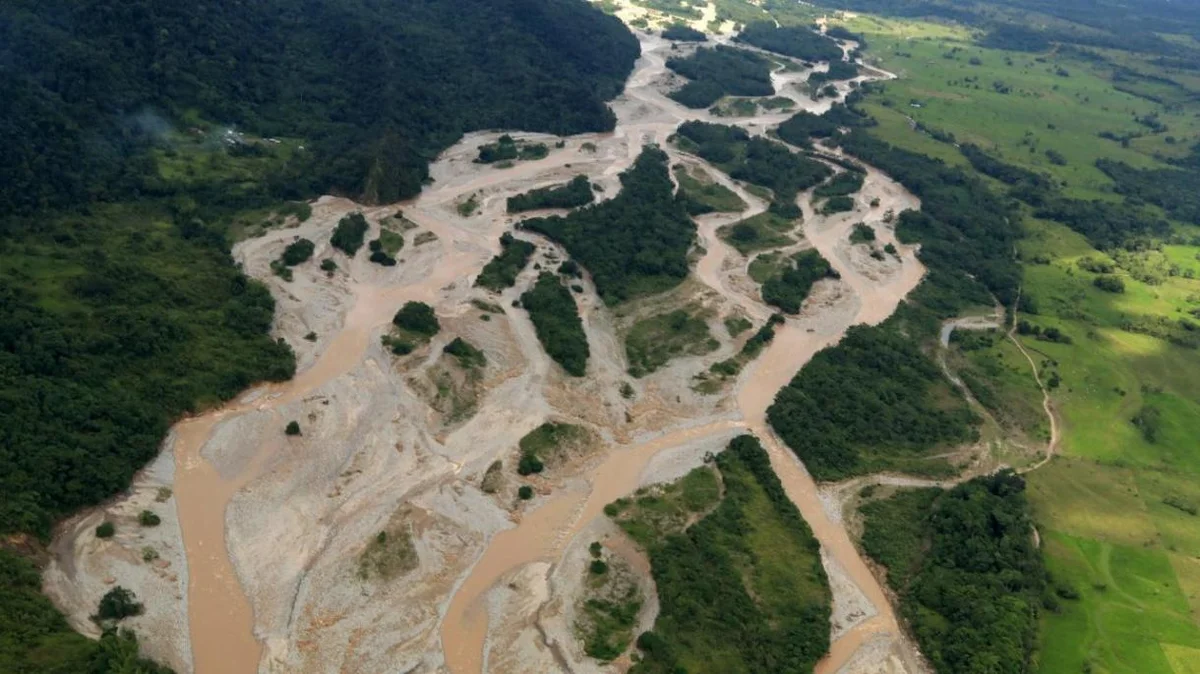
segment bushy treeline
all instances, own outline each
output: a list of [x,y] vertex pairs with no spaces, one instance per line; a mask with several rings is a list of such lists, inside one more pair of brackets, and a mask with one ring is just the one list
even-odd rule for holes
[[483,268],[476,280],[475,285],[486,288],[494,292],[500,292],[515,285],[517,277],[526,266],[536,249],[536,245],[516,238],[507,232],[500,237],[501,252],[490,260]]
[[820,162],[791,151],[785,145],[760,137],[751,137],[743,128],[689,120],[676,129],[678,136],[687,139],[683,149],[690,150],[707,161],[718,166],[733,178],[768,188],[773,192],[772,212],[787,218],[800,218],[800,209],[795,202],[798,193],[820,183],[834,173],[829,167]]
[[1020,269],[1013,257],[1013,247],[1022,234],[1020,221],[1007,204],[978,178],[957,167],[952,167],[939,160],[893,146],[872,136],[860,129],[855,129],[840,138],[841,146],[847,153],[885,172],[921,199],[921,211],[906,211],[898,218],[896,230],[902,241],[921,243],[921,259],[930,272],[916,295],[926,307],[944,316],[953,315],[958,309],[971,303],[991,304],[989,291],[1005,305],[1015,302],[1020,281]]
[[668,156],[659,148],[647,145],[630,169],[620,175],[622,190],[617,196],[603,202],[582,208],[567,215],[525,220],[520,227],[543,234],[561,243],[574,259],[590,271],[600,296],[607,304],[615,304],[637,296],[666,290],[680,283],[689,273],[687,255],[695,236],[695,227],[682,204],[674,198],[674,186],[668,172]]
[[549,208],[574,208],[591,203],[595,198],[592,186],[587,177],[580,174],[565,184],[536,189],[507,199],[507,212],[512,213]]
[[776,307],[787,314],[798,314],[816,281],[826,278],[838,278],[838,274],[821,254],[814,249],[808,249],[794,255],[781,273],[767,280],[762,287],[762,297],[765,302]]
[[521,296],[521,305],[528,311],[538,338],[549,356],[561,365],[568,374],[578,377],[584,376],[590,352],[586,336],[576,303],[570,291],[562,284],[557,275],[549,272],[542,272],[533,287]]
[[1192,171],[1172,169],[1135,169],[1125,164],[1101,159],[1096,164],[1116,182],[1117,190],[1130,199],[1120,203],[1071,199],[1062,196],[1057,186],[1050,178],[999,160],[972,144],[962,144],[959,149],[976,170],[1011,186],[1008,194],[1033,206],[1037,216],[1061,222],[1086,237],[1093,246],[1104,249],[1119,246],[1133,239],[1150,236],[1164,236],[1170,233],[1169,223],[1140,207],[1141,202],[1157,203],[1174,216],[1186,220],[1200,221],[1200,200],[1192,206],[1191,201],[1200,185]]
[[[70,227],[58,222],[44,222],[42,232],[22,232],[19,244],[0,244],[5,270],[0,273],[0,532],[24,531],[47,536],[53,519],[98,502],[126,488],[132,475],[154,456],[170,424],[181,415],[230,398],[258,380],[287,380],[294,370],[292,349],[267,337],[276,304],[265,287],[234,268],[227,249],[199,230],[136,220],[93,227]],[[34,274],[55,269],[53,279]]]
[[32,562],[5,549],[0,549],[0,671],[15,674],[31,674],[35,672],[94,674],[172,674],[172,670],[139,657],[137,641],[132,633],[113,629],[106,630],[98,641],[94,641],[72,630],[65,619],[41,592],[41,574]]
[[735,40],[769,51],[810,61],[828,61],[841,60],[843,56],[842,49],[832,40],[812,30],[806,26],[779,26],[765,22],[756,22],[745,27]]
[[1011,186],[1009,194],[1036,206],[1044,202],[1057,188],[1049,178],[1024,168],[1004,162],[992,156],[974,144],[965,143],[958,146],[961,152],[976,170]]
[[770,61],[758,54],[740,49],[720,45],[714,48],[701,48],[689,57],[674,57],[667,60],[666,67],[691,80],[680,89],[670,94],[671,98],[689,108],[707,108],[726,95],[745,96],[769,96],[775,93],[770,77]]
[[914,340],[898,331],[894,319],[880,326],[853,326],[839,344],[817,353],[777,395],[767,414],[773,428],[818,480],[837,480],[884,467],[877,463],[895,457],[909,457],[942,444],[968,441],[974,437],[976,418],[962,400],[942,404],[934,398],[935,386],[947,385],[939,369],[919,349]]
[[818,544],[770,466],[769,457],[756,438],[748,435],[735,438],[716,459],[724,487],[724,497],[715,509],[683,532],[671,533],[651,543],[648,551],[661,609],[652,630],[641,635],[636,642],[643,655],[630,674],[676,674],[680,672],[723,674],[751,674],[761,672],[809,672],[829,648],[829,585],[820,561]]
[[1200,145],[1197,145],[1186,159],[1178,162],[1179,168],[1138,169],[1121,162],[1103,159],[1098,160],[1096,164],[1115,184],[1117,191],[1133,201],[1154,204],[1161,207],[1171,217],[1188,223],[1200,225]]
[[[383,203],[415,195],[427,177],[427,162],[466,131],[490,128],[519,128],[562,134],[611,129],[616,119],[604,102],[618,94],[640,51],[636,40],[618,20],[576,0],[435,0],[401,3],[271,0],[230,5],[215,13],[206,5],[157,0],[16,0],[0,5],[0,88],[5,94],[0,124],[7,142],[0,146],[0,212],[19,212],[136,196],[154,165],[146,151],[171,124],[181,127],[196,116],[263,135],[306,139],[307,152],[298,154],[278,189],[306,194],[329,190]],[[495,58],[495,45],[503,45],[504,58]]]
[[851,80],[859,75],[859,71],[858,67],[855,63],[838,59],[829,62],[829,66],[827,71],[811,73],[807,80],[808,84],[818,87],[833,81]]
[[1038,616],[1047,578],[1040,553],[1033,541],[1033,525],[1023,479],[1008,470],[994,475],[977,478],[947,491],[931,490],[903,491],[888,499],[869,503],[861,509],[865,517],[863,547],[873,559],[888,568],[888,582],[899,596],[901,611],[923,652],[939,674],[1025,674],[1031,670],[1031,658],[1037,644]]
[[703,42],[708,39],[705,33],[684,24],[674,24],[663,30],[662,35],[665,39],[677,41]]
[[1092,245],[1100,249],[1110,249],[1121,245],[1132,239],[1149,236],[1165,236],[1171,232],[1171,227],[1165,220],[1127,202],[1115,203],[1103,201],[1056,198],[1046,202],[1034,211],[1038,217],[1058,221],[1085,236]]
[[859,171],[848,170],[837,174],[830,180],[816,187],[813,192],[814,198],[824,198],[849,195],[858,192],[864,184],[865,174]]

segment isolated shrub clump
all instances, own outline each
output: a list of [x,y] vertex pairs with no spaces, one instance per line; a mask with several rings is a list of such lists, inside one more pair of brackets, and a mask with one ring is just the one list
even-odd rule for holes
[[144,605],[136,601],[136,595],[131,591],[120,586],[116,586],[107,592],[99,602],[97,613],[92,617],[96,621],[118,621],[131,616],[140,615],[144,609]]
[[336,226],[330,240],[331,245],[353,257],[364,243],[364,239],[369,226],[362,213],[356,212],[343,217]]
[[409,301],[394,315],[393,324],[402,329],[428,337],[437,334],[440,329],[440,325],[432,307],[422,302]]

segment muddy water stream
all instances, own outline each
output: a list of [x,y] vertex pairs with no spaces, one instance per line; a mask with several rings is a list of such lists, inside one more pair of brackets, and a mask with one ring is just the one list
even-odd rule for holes
[[[783,483],[825,549],[842,565],[879,613],[837,641],[818,671],[833,672],[850,657],[867,633],[897,630],[895,619],[881,589],[853,547],[844,529],[825,515],[810,477],[793,455],[774,438],[766,424],[765,412],[774,395],[818,350],[838,341],[851,324],[881,322],[919,281],[923,270],[907,248],[900,271],[878,281],[861,275],[839,255],[855,214],[827,219],[807,218],[815,227],[805,235],[837,269],[860,305],[856,315],[817,334],[789,321],[759,359],[747,367],[738,383],[737,402],[742,420],[717,421],[670,432],[649,441],[613,449],[587,476],[587,488],[558,493],[524,516],[518,526],[495,535],[482,556],[456,590],[444,614],[440,632],[448,669],[456,674],[482,673],[488,625],[485,595],[504,575],[534,560],[556,560],[574,535],[600,514],[604,505],[635,490],[645,465],[659,452],[702,438],[745,428],[761,438]],[[562,167],[573,158],[556,152],[550,158],[468,180],[435,185],[404,210],[407,217],[438,234],[444,254],[431,275],[418,284],[398,287],[354,286],[355,303],[338,334],[313,366],[288,383],[261,387],[256,396],[177,424],[175,493],[188,564],[188,620],[195,671],[204,674],[253,672],[258,670],[263,650],[255,635],[254,613],[234,571],[225,542],[225,510],[235,494],[259,476],[284,441],[263,446],[236,478],[224,479],[201,453],[218,422],[245,413],[270,410],[299,399],[358,366],[370,341],[405,300],[422,300],[436,305],[442,289],[476,272],[486,258],[480,252],[494,249],[497,227],[481,233],[458,228],[432,205],[443,205],[466,194]],[[662,73],[667,43],[656,38],[643,38],[644,55],[630,79],[614,136],[626,151],[604,159],[573,156],[580,171],[611,176],[630,165],[645,141],[662,142],[681,120],[708,117],[707,112],[680,109],[651,86]],[[702,281],[758,318],[770,313],[763,306],[726,288],[719,274],[731,249],[715,239],[715,227],[702,229],[708,246],[696,272]],[[902,209],[916,204],[913,198],[884,177],[872,171],[862,191],[863,198],[879,197],[885,208]],[[776,113],[734,122],[759,128],[780,121],[789,115]],[[809,100],[797,97],[797,107],[820,110]],[[631,120],[621,113],[631,107],[640,110]],[[880,231],[882,244],[890,241],[890,235]]]

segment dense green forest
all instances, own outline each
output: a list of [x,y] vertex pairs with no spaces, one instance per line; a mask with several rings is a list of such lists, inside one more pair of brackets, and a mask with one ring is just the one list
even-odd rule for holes
[[549,187],[535,189],[528,192],[507,198],[507,212],[512,213],[548,208],[574,208],[591,203],[595,198],[592,186],[587,177],[580,174],[567,183]]
[[675,138],[683,150],[692,152],[721,169],[733,178],[765,187],[773,192],[771,211],[781,216],[794,219],[800,217],[800,210],[795,201],[798,193],[823,181],[834,172],[825,164],[789,150],[786,146],[762,137],[753,137],[740,127],[694,121],[682,123],[677,130]]
[[775,93],[770,77],[770,62],[760,55],[744,50],[721,45],[714,48],[701,48],[689,57],[674,57],[667,60],[666,67],[691,80],[680,89],[670,94],[671,98],[690,108],[707,108],[726,95],[743,96],[769,96]]
[[779,435],[797,455],[817,480],[835,480],[896,466],[895,461],[902,461],[939,445],[969,441],[975,437],[975,416],[960,398],[936,395],[936,388],[948,386],[940,370],[918,348],[911,337],[901,334],[895,318],[879,326],[853,326],[838,345],[821,351],[777,395],[768,412],[768,420]]
[[[830,597],[827,580],[820,562],[818,543],[771,468],[769,458],[755,437],[747,435],[736,438],[714,460],[724,489],[723,499],[710,468],[699,469],[676,484],[608,505],[606,512],[648,551],[661,609],[653,629],[637,639],[642,658],[630,671],[635,674],[749,674],[763,672],[808,672],[829,647]],[[699,514],[701,520],[684,529],[685,524]]]
[[668,172],[668,156],[659,148],[647,145],[632,167],[620,175],[622,190],[617,196],[603,202],[582,208],[567,215],[526,220],[519,226],[545,235],[561,243],[573,258],[589,270],[601,297],[610,305],[638,296],[666,290],[680,283],[688,274],[687,254],[695,238],[695,227],[682,204],[674,198],[674,187]]
[[557,275],[542,271],[533,287],[521,296],[521,305],[528,311],[538,338],[549,356],[561,365],[568,374],[577,377],[585,376],[590,349],[573,295],[562,283]]
[[149,219],[106,222],[100,227],[70,227],[70,222],[48,221],[44,231],[23,233],[18,241],[0,241],[0,394],[0,532],[24,531],[47,537],[53,520],[125,489],[131,476],[156,454],[169,425],[180,415],[230,398],[258,380],[285,380],[293,374],[294,360],[290,347],[267,338],[275,302],[264,286],[245,277],[231,262],[226,246],[206,229]]
[[806,26],[779,26],[764,22],[757,22],[747,26],[737,35],[736,40],[769,51],[810,61],[828,61],[841,60],[843,56],[842,49],[832,40],[812,30]]
[[525,268],[536,249],[533,243],[518,239],[507,232],[500,237],[501,252],[490,260],[483,268],[476,280],[475,285],[486,288],[494,292],[500,292],[514,285],[519,274]]
[[939,674],[1024,674],[1031,669],[1031,657],[1037,645],[1038,617],[1046,582],[1042,559],[1033,539],[1033,527],[1023,479],[1009,471],[975,479],[944,492],[933,489],[902,491],[888,499],[872,501],[862,508],[865,522],[862,544],[868,555],[888,569],[888,582],[901,599],[901,609],[922,650]]
[[0,114],[7,141],[0,149],[0,210],[13,213],[141,194],[153,164],[146,152],[174,126],[181,130],[204,122],[241,128],[259,135],[306,139],[308,149],[263,190],[290,194],[332,190],[379,202],[414,196],[427,176],[426,162],[468,129],[517,128],[563,134],[612,128],[615,118],[604,102],[618,93],[639,52],[636,40],[619,22],[578,0],[430,0],[397,4],[355,0],[269,0],[231,5],[214,15],[206,6],[157,0],[12,0],[0,9],[0,89],[6,92]]

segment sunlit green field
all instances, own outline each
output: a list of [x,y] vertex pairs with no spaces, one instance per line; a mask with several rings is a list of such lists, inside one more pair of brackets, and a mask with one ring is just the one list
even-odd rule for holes
[[[1180,154],[1200,136],[1200,122],[1190,108],[1166,109],[1158,103],[1115,89],[1105,70],[1074,58],[989,49],[975,46],[971,29],[863,16],[846,22],[848,28],[866,34],[869,59],[900,77],[884,85],[885,95],[871,97],[872,105],[889,106],[897,113],[880,128],[886,138],[908,128],[894,118],[908,116],[932,129],[953,133],[957,141],[977,144],[1010,163],[1049,173],[1066,183],[1067,195],[1084,198],[1109,198],[1110,181],[1093,165],[1098,158],[1116,159],[1138,167],[1157,166],[1153,153]],[[1153,135],[1133,118],[1154,114],[1169,127],[1167,134]],[[1120,135],[1141,131],[1149,135],[1132,140],[1129,147],[1096,136],[1102,131]],[[1045,151],[1053,150],[1065,157],[1066,165],[1056,165]],[[926,153],[942,157],[954,148]],[[1167,144],[1168,134],[1176,142]]]
[[[1056,610],[1044,610],[1038,671],[1047,674],[1193,674],[1200,670],[1200,411],[1200,352],[1129,328],[1165,318],[1175,323],[1200,308],[1200,275],[1200,246],[1172,245],[1131,255],[1116,271],[1126,288],[1119,295],[1098,289],[1080,260],[1115,261],[1064,225],[1026,217],[1027,235],[1018,252],[1024,263],[1023,293],[1032,298],[1035,312],[1018,316],[1038,326],[1058,328],[1073,340],[1068,345],[1022,336],[1043,374],[1061,377],[1052,397],[1064,430],[1058,458],[1027,477],[1049,570],[1063,587]],[[1200,106],[1193,102],[1170,110],[1135,93],[1178,103],[1200,81],[1177,84],[1126,82],[1118,92],[1105,68],[1048,53],[1041,55],[980,48],[973,43],[978,34],[961,27],[858,16],[845,25],[867,37],[869,58],[900,76],[863,105],[880,123],[870,131],[894,144],[962,166],[970,166],[955,146],[913,128],[915,123],[977,145],[1005,161],[1053,176],[1063,184],[1065,197],[1117,200],[1110,180],[1094,166],[1098,158],[1110,158],[1141,167],[1165,165],[1154,156],[1179,156],[1200,138]],[[982,376],[1014,419],[1030,424],[1041,404],[1036,389],[1022,384],[1014,348],[1001,343],[965,354],[955,362]],[[1158,414],[1152,437],[1133,421],[1147,407]],[[1156,113],[1169,130],[1155,135],[1134,119]],[[1148,71],[1139,57],[1105,54],[1133,71]],[[1097,137],[1103,132],[1148,134],[1127,144]],[[1153,284],[1136,279],[1133,268],[1155,278]],[[1066,164],[1052,162],[1045,150],[1057,151]],[[1176,223],[1177,231],[1191,235],[1193,227]],[[1032,438],[1046,430],[1032,425]]]

